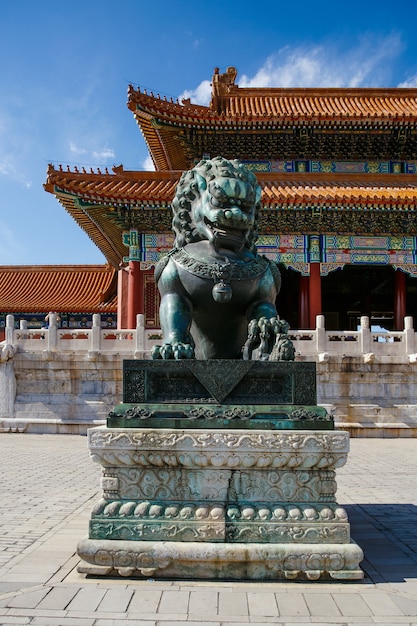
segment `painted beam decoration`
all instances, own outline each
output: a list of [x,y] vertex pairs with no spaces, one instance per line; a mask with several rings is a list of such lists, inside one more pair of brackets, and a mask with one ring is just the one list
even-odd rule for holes
[[367,161],[343,161],[321,160],[309,160],[300,159],[296,160],[271,160],[243,161],[248,168],[255,172],[262,173],[332,173],[385,174],[417,174],[417,161],[379,161],[375,160]]
[[132,228],[128,231],[123,231],[123,241],[124,245],[128,247],[129,251],[128,256],[123,257],[123,261],[126,263],[130,261],[142,261],[142,236],[137,229]]

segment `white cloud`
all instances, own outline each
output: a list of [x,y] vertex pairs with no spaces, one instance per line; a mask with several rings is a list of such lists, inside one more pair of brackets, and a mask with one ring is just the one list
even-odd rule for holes
[[114,151],[109,148],[105,148],[100,151],[94,151],[93,150],[92,155],[94,159],[105,160],[114,159],[115,155]]
[[69,146],[70,152],[76,155],[86,154],[87,150],[84,148],[79,148],[73,141],[69,140]]
[[211,96],[211,85],[210,81],[205,80],[194,90],[187,90],[182,93],[178,98],[180,103],[183,99],[191,99],[192,103],[202,105],[206,105],[210,102]]
[[14,115],[5,111],[0,111],[0,175],[28,188],[32,185],[31,181],[27,179],[25,172],[29,172],[31,168],[27,160],[27,156],[30,149],[31,142],[30,133],[22,124],[18,114]]
[[0,154],[0,174],[22,185],[28,189],[32,187],[32,181],[26,179],[24,173],[18,170],[15,165],[15,160],[13,156],[7,155],[2,157]]
[[15,177],[16,175],[16,171],[14,166],[9,160],[7,157],[3,157],[0,161],[0,174],[10,177]]
[[68,141],[70,151],[74,156],[87,155],[82,159],[90,161],[93,160],[103,163],[109,160],[114,160],[115,156],[114,150],[110,148],[106,147],[99,149],[92,149],[81,147],[71,140]]
[[378,37],[374,35],[363,36],[358,44],[346,49],[339,48],[334,44],[301,47],[295,48],[285,47],[269,57],[253,78],[242,76],[238,83],[242,87],[349,87],[382,86],[387,79],[394,59],[400,53],[402,45],[399,35],[392,34],[385,37]]
[[142,169],[145,171],[155,171],[155,167],[152,159],[150,155],[149,155],[143,160],[142,165]]
[[24,255],[24,249],[17,234],[3,221],[0,240],[0,264],[6,265],[15,263],[17,258],[22,258]]
[[417,75],[415,75],[403,82],[398,84],[398,87],[401,88],[413,88],[417,87]]
[[[240,87],[285,87],[360,87],[385,86],[389,80],[395,59],[400,54],[402,47],[401,38],[396,34],[381,36],[370,34],[361,36],[358,41],[353,43],[347,48],[332,42],[327,44],[292,47],[286,46],[269,56],[253,77],[242,75],[236,81]],[[190,98],[194,104],[208,105],[211,95],[211,83],[205,80],[196,89],[185,91],[178,99]],[[417,76],[412,79],[417,84]]]

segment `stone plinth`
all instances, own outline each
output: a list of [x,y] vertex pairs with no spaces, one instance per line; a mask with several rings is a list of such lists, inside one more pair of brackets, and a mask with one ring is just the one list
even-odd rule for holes
[[118,428],[98,427],[88,431],[91,458],[103,467],[102,497],[92,511],[88,538],[78,544],[78,554],[84,560],[78,571],[94,574],[164,578],[269,579],[319,578],[358,579],[364,577],[359,565],[363,557],[362,551],[350,538],[350,527],[345,510],[337,504],[335,470],[346,463],[350,436],[344,431],[286,430],[233,430],[211,429]]

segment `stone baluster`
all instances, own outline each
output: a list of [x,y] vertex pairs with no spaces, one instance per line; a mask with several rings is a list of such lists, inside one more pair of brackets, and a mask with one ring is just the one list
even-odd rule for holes
[[57,349],[57,314],[50,312],[48,315],[48,352],[55,352]]
[[369,316],[361,316],[360,321],[361,328],[360,337],[360,342],[361,352],[363,355],[371,353],[371,334]]
[[145,346],[145,319],[144,314],[137,314],[136,319],[136,327],[135,358],[144,358]]
[[93,314],[92,319],[91,340],[90,349],[94,352],[99,352],[101,349],[101,340],[102,336],[101,321],[101,315],[96,313],[97,314]]
[[415,350],[415,335],[413,327],[413,317],[407,315],[404,319],[404,324],[405,346],[405,350],[407,355],[414,354]]
[[101,314],[93,314],[92,319],[92,327],[89,333],[89,340],[88,359],[91,361],[97,361],[101,349],[102,343]]
[[14,316],[10,314],[6,316],[5,338],[6,345],[7,344],[15,345],[14,344]]
[[[23,331],[27,331],[28,327],[27,322],[27,320],[20,320],[19,325],[20,330]],[[26,339],[28,338],[28,334],[26,332],[22,332],[21,334],[20,332],[20,339]]]
[[0,346],[0,418],[12,418],[14,413],[14,405],[16,393],[16,381],[14,367],[14,358],[15,350],[13,346],[14,336],[14,315],[6,315],[5,342],[3,346]]
[[318,354],[326,352],[326,342],[325,319],[325,315],[316,315],[316,350]]

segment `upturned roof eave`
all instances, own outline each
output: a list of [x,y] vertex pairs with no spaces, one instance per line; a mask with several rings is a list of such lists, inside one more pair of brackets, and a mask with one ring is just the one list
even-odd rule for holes
[[[336,123],[341,126],[354,123],[361,125],[368,123],[395,125],[413,122],[417,122],[417,88],[308,88],[242,88],[235,86],[229,93],[218,96],[213,96],[209,106],[191,104],[168,103],[155,96],[136,92],[130,97],[128,105],[141,129],[145,121],[156,120],[161,124],[176,126],[204,127],[216,124],[224,125],[226,129],[232,123],[237,125],[258,124],[284,125],[301,123],[322,124]],[[277,109],[283,108],[290,112],[274,115],[262,110],[261,105],[254,114],[251,103],[256,100],[265,101],[277,99]],[[342,98],[356,102],[360,110],[355,111],[353,107],[343,107],[338,111],[329,112],[327,102]],[[296,100],[305,101],[304,111],[300,111],[294,104]],[[285,107],[278,106],[278,102],[283,100],[287,103]],[[313,110],[307,105],[314,101]],[[241,102],[237,110],[233,104]]]
[[[139,224],[144,224],[142,232],[171,232],[171,202],[182,171],[168,172],[151,172],[127,171],[120,166],[112,173],[87,173],[67,171],[50,167],[45,188],[56,196],[60,203],[100,250],[113,268],[118,268],[127,252],[122,240],[123,227],[118,216],[118,207],[132,207]],[[263,190],[261,212],[265,215],[275,211],[306,212],[319,208],[324,211],[348,212],[391,211],[398,214],[402,211],[409,213],[416,212],[417,200],[417,176],[409,174],[283,173],[257,173],[258,181]],[[112,184],[124,192],[111,193]],[[137,192],[130,191],[129,182]]]

